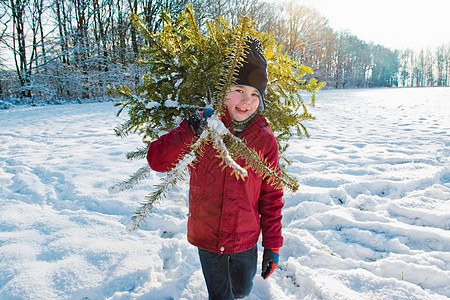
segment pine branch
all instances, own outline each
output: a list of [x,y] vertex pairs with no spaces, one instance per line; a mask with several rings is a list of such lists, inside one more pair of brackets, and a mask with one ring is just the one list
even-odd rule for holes
[[116,136],[118,136],[122,138],[126,138],[127,137],[131,127],[133,126],[131,120],[127,120],[125,123],[116,125],[116,126],[114,129]]
[[108,189],[108,192],[112,194],[117,193],[124,190],[133,188],[136,185],[144,179],[148,177],[151,171],[151,169],[149,166],[145,166],[138,169],[128,180],[124,181],[121,182],[112,186]]
[[233,156],[242,158],[246,161],[246,165],[250,168],[256,173],[260,175],[263,179],[267,178],[271,184],[277,188],[281,188],[282,184],[290,190],[294,192],[298,190],[298,185],[295,181],[290,178],[286,179],[279,175],[276,167],[268,164],[267,159],[263,159],[262,155],[259,154],[253,149],[248,148],[246,144],[242,140],[235,136],[230,133],[225,134],[221,137],[227,145],[229,149]]
[[217,150],[219,154],[218,157],[222,159],[221,165],[225,164],[224,168],[229,165],[233,170],[232,174],[235,174],[237,179],[241,178],[243,181],[249,175],[246,169],[241,167],[231,156],[224,142],[221,137],[214,128],[209,128],[212,143],[213,147]]
[[187,5],[186,8],[186,12],[188,16],[188,18],[190,22],[195,35],[196,40],[197,44],[201,44],[202,39],[199,30],[193,9],[192,5]]
[[136,151],[133,151],[126,154],[126,158],[132,160],[137,159],[141,159],[145,158],[148,150],[148,146],[146,145],[142,147],[137,149]]
[[165,197],[167,190],[175,186],[180,181],[184,179],[188,171],[188,167],[193,165],[194,163],[202,153],[203,144],[209,139],[209,131],[205,130],[199,138],[190,148],[190,152],[182,154],[181,160],[177,163],[173,169],[166,173],[166,176],[162,180],[161,184],[155,185],[153,191],[150,195],[145,197],[146,202],[141,203],[141,207],[137,210],[132,218],[132,223],[129,228],[129,230],[136,230],[141,221],[142,222],[152,209],[154,204],[159,202],[163,198]]
[[245,39],[250,29],[250,19],[246,16],[244,16],[241,21],[240,25],[238,27],[238,35],[236,39],[234,49],[230,52],[232,56],[231,59],[227,59],[223,68],[218,85],[216,91],[215,102],[213,107],[216,115],[220,115],[222,111],[226,98],[229,89],[233,84],[238,73],[238,67],[241,67],[242,63],[244,59],[245,51]]
[[[212,135],[216,134],[215,140],[223,142],[223,146],[215,147],[219,152],[219,155],[227,165],[231,167],[234,170],[236,178],[243,178],[247,177],[247,172],[246,168],[251,168],[256,173],[260,175],[263,179],[267,178],[271,184],[277,188],[281,188],[283,184],[290,190],[294,192],[298,190],[298,184],[289,176],[286,178],[279,175],[276,167],[269,165],[267,159],[263,159],[262,155],[258,154],[255,150],[251,149],[240,139],[232,134],[225,126],[221,120],[213,116],[208,121],[208,129]],[[237,158],[239,157],[243,158],[246,162],[246,166],[242,167],[237,164],[233,158]],[[225,159],[228,155],[230,159]]]
[[139,18],[136,14],[132,13],[130,16],[130,19],[134,27],[143,35],[149,40],[150,40],[153,35],[153,33],[146,27],[144,22],[141,20]]

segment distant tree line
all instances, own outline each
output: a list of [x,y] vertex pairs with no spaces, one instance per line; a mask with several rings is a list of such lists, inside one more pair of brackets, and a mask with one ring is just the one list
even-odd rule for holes
[[380,45],[365,42],[348,32],[336,32],[328,25],[328,21],[314,9],[297,4],[293,1],[280,4],[256,0],[1,0],[0,8],[0,98],[10,98],[55,101],[62,99],[89,99],[105,97],[106,86],[110,83],[126,84],[130,86],[139,82],[143,69],[135,64],[144,41],[132,27],[129,17],[131,13],[136,13],[146,22],[150,31],[157,32],[161,27],[160,11],[166,10],[176,15],[188,4],[193,4],[201,24],[220,15],[233,24],[243,15],[248,15],[256,21],[257,29],[272,33],[290,57],[312,68],[318,80],[327,82],[329,87],[341,88],[356,87],[433,86],[450,86],[450,43],[434,49],[426,49],[417,53],[411,50],[392,50]]

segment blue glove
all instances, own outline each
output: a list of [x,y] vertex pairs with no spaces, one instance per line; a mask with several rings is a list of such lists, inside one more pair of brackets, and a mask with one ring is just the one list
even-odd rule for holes
[[261,276],[265,279],[267,279],[274,271],[278,265],[279,259],[279,248],[264,248],[262,267],[262,271]]

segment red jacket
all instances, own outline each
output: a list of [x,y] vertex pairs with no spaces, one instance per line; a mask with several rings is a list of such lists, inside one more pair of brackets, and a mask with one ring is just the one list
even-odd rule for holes
[[[262,246],[268,248],[278,248],[282,246],[283,240],[281,233],[281,210],[284,204],[283,195],[283,190],[274,188],[254,172],[248,169],[248,176],[244,181],[232,175],[230,166],[223,170],[223,166],[219,166],[220,160],[215,149],[209,144],[204,148],[204,153],[194,168],[190,169],[189,211],[188,228],[187,238],[190,243],[202,249],[223,254],[239,253],[253,248],[256,244],[262,229]],[[150,144],[147,156],[148,163],[153,170],[160,172],[169,171],[179,159],[181,153],[188,151],[188,145],[197,138],[186,119],[179,126]],[[272,131],[268,128],[266,119],[262,116],[257,116],[239,136],[245,139],[247,146],[261,152],[271,165],[278,165],[278,146]],[[227,111],[222,121],[232,133],[229,115]],[[242,166],[246,166],[241,158],[235,161]]]

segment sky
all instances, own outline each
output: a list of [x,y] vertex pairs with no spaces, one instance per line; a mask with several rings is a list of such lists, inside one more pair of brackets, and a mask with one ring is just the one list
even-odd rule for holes
[[428,48],[432,49],[443,44],[450,44],[450,20],[449,16],[450,8],[450,0],[428,0],[424,1],[408,0],[297,0],[299,4],[304,4],[315,8],[328,20],[331,27],[336,30],[347,30],[362,40],[385,46],[392,49],[400,49],[410,48],[416,51]]

